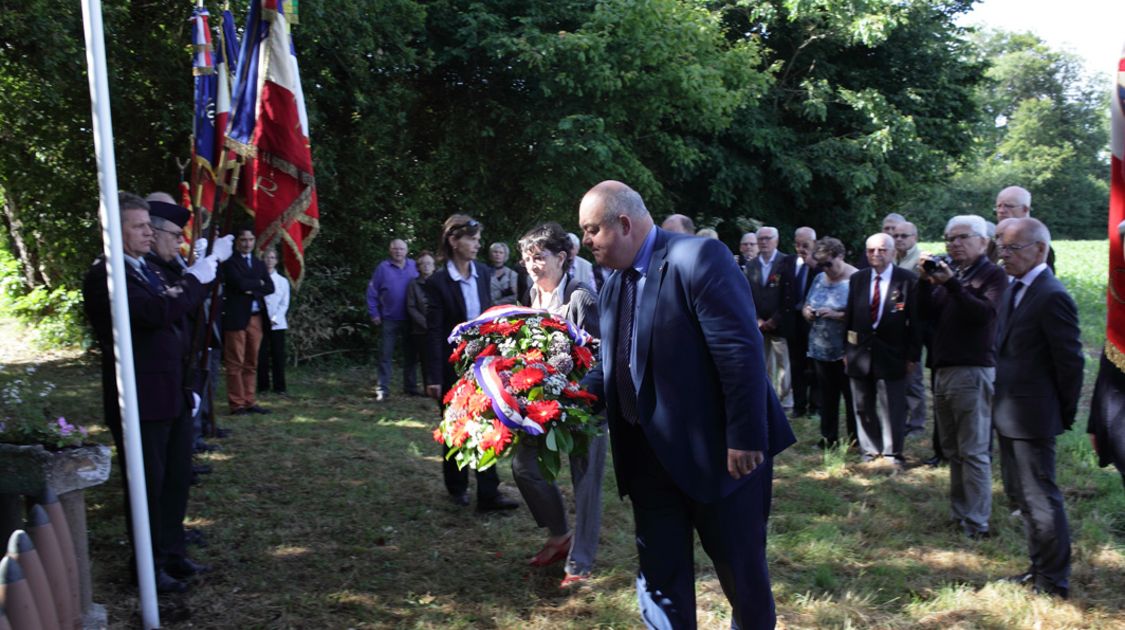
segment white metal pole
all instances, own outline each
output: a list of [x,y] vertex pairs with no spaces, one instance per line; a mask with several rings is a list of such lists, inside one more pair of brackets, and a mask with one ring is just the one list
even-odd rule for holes
[[129,313],[128,308],[117,184],[101,4],[101,0],[84,0],[82,6],[95,147],[100,193],[99,211],[103,228],[104,251],[107,264],[107,280],[111,306],[117,383],[122,420],[138,579],[142,621],[146,630],[160,627],[144,471],[139,422]]

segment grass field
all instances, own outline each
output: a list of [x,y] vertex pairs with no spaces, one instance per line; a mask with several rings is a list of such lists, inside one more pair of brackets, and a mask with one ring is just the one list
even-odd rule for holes
[[[219,568],[184,597],[163,599],[162,614],[166,628],[638,628],[634,589],[635,553],[629,504],[617,499],[612,473],[606,475],[605,511],[596,576],[583,590],[565,595],[557,589],[562,568],[530,569],[525,562],[545,538],[524,507],[510,514],[481,516],[446,501],[436,446],[429,437],[437,414],[432,401],[396,397],[380,405],[373,400],[371,366],[316,363],[291,372],[291,399],[263,399],[273,415],[226,420],[234,435],[220,442],[224,450],[204,457],[216,470],[193,489],[189,525],[204,530],[211,544],[193,555]],[[1096,468],[1084,431],[1088,406],[1083,404],[1077,427],[1059,440],[1059,481],[1065,492],[1074,541],[1072,595],[1067,603],[995,581],[1028,565],[1021,525],[1009,517],[995,470],[992,540],[969,541],[948,526],[948,468],[931,469],[917,463],[930,455],[928,439],[908,441],[909,471],[899,476],[858,466],[854,453],[816,451],[817,422],[813,417],[792,420],[801,442],[778,457],[769,544],[770,562],[782,628],[1125,628],[1125,498],[1118,473]],[[117,469],[112,480],[88,494],[96,601],[107,604],[114,627],[135,627],[137,602],[129,580]],[[1087,401],[1103,336],[1105,242],[1057,243],[1060,275],[1079,301],[1088,356]],[[100,417],[97,367],[90,360],[65,354],[38,356],[5,347],[3,363],[39,362],[42,374],[60,384],[55,407],[72,420]],[[696,550],[700,628],[728,627],[728,609],[704,554]],[[506,462],[500,468],[506,493],[517,496]],[[0,333],[12,340],[17,332],[9,326]]]

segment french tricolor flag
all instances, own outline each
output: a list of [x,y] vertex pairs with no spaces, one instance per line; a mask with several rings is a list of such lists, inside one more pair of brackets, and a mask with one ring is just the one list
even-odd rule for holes
[[1107,293],[1107,354],[1125,372],[1125,302],[1125,258],[1123,254],[1123,237],[1120,227],[1125,219],[1125,48],[1119,60],[1114,90],[1111,99],[1111,171],[1110,202],[1108,222],[1109,250],[1109,273]]
[[227,144],[245,159],[240,196],[247,210],[254,216],[259,248],[263,249],[279,241],[283,247],[283,263],[295,285],[302,279],[304,270],[304,247],[319,231],[319,215],[309,140],[309,129],[296,55],[282,3],[275,0],[255,0],[251,5],[238,60]]

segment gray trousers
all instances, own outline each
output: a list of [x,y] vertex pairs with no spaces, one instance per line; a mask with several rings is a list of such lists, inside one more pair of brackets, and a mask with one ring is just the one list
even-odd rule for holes
[[1043,590],[1068,589],[1071,557],[1070,535],[1063,497],[1055,479],[1056,465],[1056,438],[1032,440],[1011,439],[1000,435],[1000,451],[1005,454],[1004,465],[1010,468],[1025,527],[1031,561],[1031,569],[1035,576],[1035,586]]
[[942,449],[950,464],[951,507],[952,517],[961,523],[967,533],[988,531],[991,508],[992,483],[990,453],[991,412],[994,389],[995,368],[974,366],[937,367],[934,388],[934,405]]
[[[588,575],[592,570],[598,547],[602,509],[602,483],[604,475],[608,441],[608,435],[604,434],[592,439],[584,455],[570,455],[569,460],[576,505],[575,528],[566,567],[567,573],[574,575]],[[547,528],[551,536],[560,536],[569,531],[566,507],[557,484],[544,480],[536,460],[537,448],[531,440],[518,442],[512,462],[513,477],[538,526]]]
[[851,386],[857,424],[858,441],[861,455],[865,462],[880,458],[892,459],[900,463],[904,462],[903,450],[905,439],[906,399],[906,379],[888,380],[879,380],[872,378],[851,378]]
[[788,410],[794,407],[791,377],[791,368],[789,358],[788,342],[785,337],[767,333],[763,333],[763,344],[767,375],[783,407]]
[[923,430],[925,425],[926,417],[926,395],[924,381],[923,361],[919,360],[914,372],[907,375],[906,380],[907,415],[906,426],[908,431]]

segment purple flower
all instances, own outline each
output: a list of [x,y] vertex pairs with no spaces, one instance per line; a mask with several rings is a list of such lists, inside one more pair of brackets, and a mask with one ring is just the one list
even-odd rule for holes
[[76,431],[76,427],[67,422],[64,417],[59,417],[56,422],[57,422],[60,432],[62,436],[67,436]]

